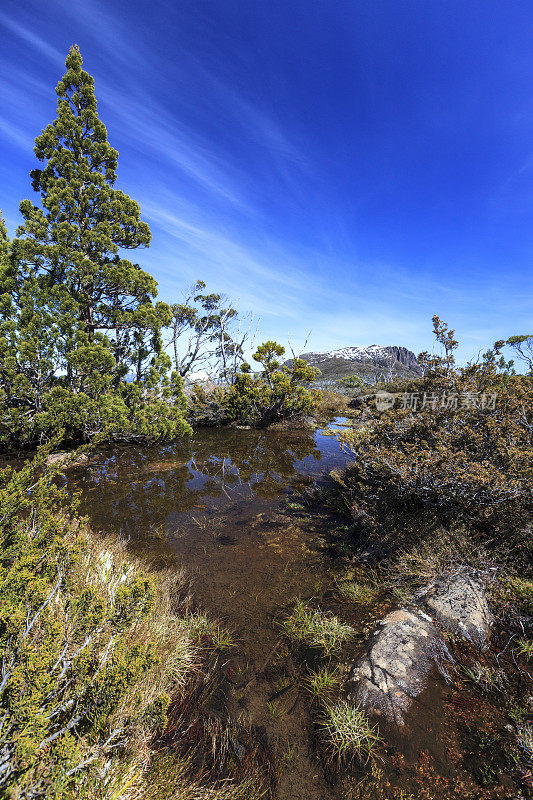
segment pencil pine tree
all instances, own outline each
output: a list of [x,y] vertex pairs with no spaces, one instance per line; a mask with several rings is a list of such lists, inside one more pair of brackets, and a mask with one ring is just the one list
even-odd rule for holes
[[31,171],[32,188],[41,195],[40,207],[26,199],[19,205],[24,221],[10,247],[11,280],[0,292],[9,295],[11,321],[15,320],[18,355],[15,370],[24,373],[19,353],[22,345],[40,360],[39,341],[46,342],[47,374],[38,376],[35,368],[27,375],[31,388],[23,402],[14,406],[32,421],[34,439],[41,439],[59,426],[64,427],[68,438],[88,439],[98,434],[119,438],[171,435],[189,430],[182,416],[184,400],[179,380],[168,379],[170,360],[162,350],[161,329],[171,321],[170,307],[156,300],[157,286],[155,278],[124,256],[124,251],[149,246],[151,235],[148,225],[141,220],[139,204],[115,187],[118,153],[108,143],[106,128],[98,115],[93,78],[85,71],[78,46],[71,47],[66,61],[67,71],[57,86],[57,117],[35,140],[35,154],[43,166]]

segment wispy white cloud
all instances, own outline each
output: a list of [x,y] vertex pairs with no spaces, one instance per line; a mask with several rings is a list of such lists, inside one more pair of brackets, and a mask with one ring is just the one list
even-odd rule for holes
[[145,97],[127,97],[105,84],[99,83],[99,94],[104,104],[113,111],[113,115],[128,134],[128,144],[144,155],[148,153],[158,163],[170,182],[180,178],[171,177],[176,169],[195,181],[205,190],[237,206],[245,206],[244,200],[240,196],[235,175],[230,175],[228,166],[224,164],[200,137],[173,118],[161,105]]
[[[431,340],[431,314],[438,313],[456,327],[466,349],[478,350],[495,339],[514,311],[517,326],[527,317],[527,292],[502,291],[494,274],[482,282],[463,265],[456,265],[453,275],[437,268],[367,261],[359,256],[357,222],[359,194],[346,211],[344,190],[323,173],[303,120],[292,119],[289,104],[277,106],[267,93],[255,95],[253,82],[235,79],[235,61],[224,53],[216,30],[202,31],[201,46],[192,44],[186,24],[174,26],[171,51],[157,48],[141,27],[120,14],[122,4],[93,0],[52,0],[56,14],[32,2],[43,17],[61,15],[65,29],[49,26],[50,40],[45,39],[40,26],[22,15],[0,13],[0,23],[24,46],[45,57],[60,77],[66,53],[54,46],[72,34],[86,56],[86,68],[95,76],[101,116],[108,127],[111,143],[121,151],[118,185],[138,201],[154,232],[152,247],[138,256],[159,280],[163,299],[176,299],[185,284],[204,277],[213,291],[226,291],[243,310],[252,309],[263,319],[263,335],[286,341],[288,332],[297,347],[311,328],[310,349],[331,349],[345,345],[404,344],[415,350],[425,349]],[[0,82],[1,104],[0,137],[30,154],[34,136],[46,122],[54,90],[22,66],[0,62],[0,73],[10,70],[9,81]],[[529,177],[529,162],[513,180]],[[361,192],[371,193],[376,187],[367,185]],[[190,12],[180,7],[180,20]],[[326,163],[331,153],[321,152]]]
[[37,34],[29,27],[22,24],[12,19],[6,14],[0,11],[0,23],[43,55],[55,63],[64,63],[65,55]]
[[4,137],[21,149],[26,153],[31,152],[33,145],[33,141],[30,135],[4,117],[0,116],[0,135]]
[[[251,211],[253,204],[250,181],[235,151],[227,153],[216,132],[218,128],[224,136],[254,144],[258,148],[257,164],[276,177],[279,190],[292,193],[297,202],[304,203],[305,191],[299,178],[313,174],[308,157],[294,135],[289,133],[276,117],[275,109],[266,107],[259,97],[252,98],[237,90],[232,75],[227,73],[220,52],[206,44],[202,54],[191,51],[185,34],[176,37],[174,58],[180,69],[174,74],[167,53],[160,53],[145,41],[142,32],[131,28],[126,17],[111,12],[108,5],[98,0],[80,0],[75,5],[68,0],[57,0],[64,13],[73,19],[83,36],[91,38],[108,53],[105,70],[89,67],[97,80],[97,95],[128,133],[128,145],[143,151],[150,150],[160,163],[181,171],[208,192],[234,205]],[[172,97],[172,104],[163,105],[155,95]],[[213,127],[207,138],[201,124],[207,121]]]
[[173,286],[200,278],[208,280],[213,289],[228,293],[241,308],[253,310],[276,319],[297,320],[309,295],[319,295],[319,284],[306,273],[298,259],[287,253],[278,256],[276,241],[269,242],[269,249],[261,251],[255,246],[242,240],[242,235],[234,234],[230,231],[223,231],[212,221],[193,219],[185,214],[179,215],[168,210],[167,204],[160,206],[146,199],[143,203],[144,214],[151,225],[167,235],[165,244],[157,254],[159,273],[166,292]]

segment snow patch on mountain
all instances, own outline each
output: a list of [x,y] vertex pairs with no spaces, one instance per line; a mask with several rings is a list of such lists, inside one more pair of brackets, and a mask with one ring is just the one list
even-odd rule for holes
[[314,352],[305,354],[304,358],[308,359],[312,357],[319,359],[336,358],[340,358],[352,361],[365,361],[388,358],[391,355],[389,351],[393,348],[375,345],[364,347],[353,346],[325,352]]
[[397,364],[410,371],[418,373],[420,369],[415,354],[406,348],[399,346],[389,346],[371,345],[366,347],[354,346],[323,352],[312,352],[304,354],[300,357],[311,364],[318,365],[332,359],[371,365]]

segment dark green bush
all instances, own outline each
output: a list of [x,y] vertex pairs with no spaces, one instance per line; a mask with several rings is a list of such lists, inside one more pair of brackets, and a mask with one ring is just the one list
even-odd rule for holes
[[[379,521],[397,512],[428,510],[444,523],[460,521],[483,526],[500,527],[509,532],[523,530],[532,519],[533,503],[533,383],[528,377],[514,374],[510,365],[498,359],[500,343],[486,353],[479,363],[461,369],[455,366],[453,352],[457,344],[445,325],[434,317],[436,339],[446,348],[444,357],[421,354],[424,377],[405,384],[390,410],[379,412],[372,398],[367,401],[363,413],[367,425],[355,429],[345,437],[353,452],[354,462],[338,480],[341,498],[353,517],[364,527],[379,525]],[[412,402],[412,396],[419,398],[415,408]]]
[[2,678],[0,684],[1,742],[0,785],[2,795],[22,798],[99,796],[98,791],[118,789],[133,768],[142,772],[148,756],[148,744],[155,731],[165,725],[170,693],[183,682],[197,661],[186,621],[172,615],[166,588],[126,558],[120,548],[98,544],[75,517],[63,491],[57,488],[53,473],[44,469],[44,455],[18,472],[4,470],[0,475],[0,591],[2,598],[0,621],[0,644],[2,655]]
[[291,366],[281,366],[278,359],[285,354],[285,349],[276,342],[269,341],[259,346],[253,358],[263,366],[262,372],[257,375],[253,375],[248,364],[242,365],[234,383],[228,391],[224,403],[228,419],[255,425],[266,425],[312,412],[314,404],[313,395],[306,386],[317,376],[317,371],[301,359],[294,359]]

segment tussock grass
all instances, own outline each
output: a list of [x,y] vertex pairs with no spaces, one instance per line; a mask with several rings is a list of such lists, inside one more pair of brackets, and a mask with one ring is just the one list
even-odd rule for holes
[[322,700],[334,691],[340,685],[342,677],[341,673],[338,667],[324,666],[315,671],[310,672],[304,681],[304,686],[316,700]]
[[505,673],[500,669],[496,669],[492,667],[475,662],[471,667],[462,666],[462,671],[468,679],[486,693],[495,692],[499,691],[504,693],[508,684]]
[[[150,788],[154,783],[161,787],[161,797],[173,797],[168,788],[174,786],[172,768],[173,761],[187,778],[184,786],[203,787],[204,794],[197,794],[200,799],[212,797],[207,791],[208,787],[216,800],[248,798],[252,800],[269,795],[271,780],[271,770],[262,736],[244,714],[236,718],[229,716],[227,708],[227,688],[224,669],[216,652],[211,651],[200,669],[174,700],[169,708],[167,729],[157,742],[158,751],[145,776],[145,785]],[[148,796],[160,799],[157,792]],[[165,782],[168,777],[169,787]]]
[[530,722],[519,722],[517,726],[517,739],[519,747],[524,754],[528,762],[528,765],[533,766],[533,724]]
[[521,611],[533,617],[533,581],[517,577],[514,577],[509,580],[509,587]]
[[188,613],[184,620],[190,635],[193,639],[199,643],[210,643],[218,649],[223,650],[233,648],[235,644],[232,634],[224,627],[207,615],[200,612]]
[[381,740],[376,727],[371,725],[366,715],[362,709],[346,701],[342,700],[332,704],[325,704],[323,714],[318,724],[331,757],[341,761],[349,760],[355,757],[365,763],[376,753]]
[[374,602],[379,593],[378,587],[365,584],[356,583],[355,581],[346,579],[338,582],[335,588],[335,593],[339,598],[364,605],[368,605]]
[[312,608],[299,599],[296,603],[292,614],[283,621],[282,626],[285,634],[292,640],[319,650],[328,655],[339,650],[345,641],[354,635],[354,629],[350,626],[343,623],[335,616],[329,616],[319,610]]
[[211,781],[207,773],[194,768],[191,758],[176,758],[175,753],[169,752],[157,757],[149,774],[149,782],[142,787],[138,793],[130,793],[123,799],[132,800],[260,800],[268,794],[265,785],[257,782],[257,776],[252,773],[236,783],[224,780]]
[[523,657],[527,661],[533,660],[533,640],[529,641],[525,639],[520,639],[517,644],[516,651],[518,655]]

